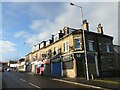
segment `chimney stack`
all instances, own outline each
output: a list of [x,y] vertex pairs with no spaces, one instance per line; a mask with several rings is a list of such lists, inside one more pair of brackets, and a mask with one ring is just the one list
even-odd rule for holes
[[60,30],[60,33],[62,33],[62,30]]
[[89,25],[86,19],[83,21],[82,28],[84,30],[88,30],[89,32]]
[[98,29],[98,33],[103,34],[103,26],[102,28],[101,23],[99,23],[98,26],[97,31]]

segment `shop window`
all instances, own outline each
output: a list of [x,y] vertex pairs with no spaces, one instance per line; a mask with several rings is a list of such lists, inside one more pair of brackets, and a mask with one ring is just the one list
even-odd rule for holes
[[77,49],[81,48],[80,42],[81,44],[80,39],[81,38],[76,38],[75,40],[74,38],[75,44],[75,48]]
[[66,61],[68,62],[63,62],[63,70],[69,69],[73,69],[73,61]]
[[69,50],[69,44],[70,43],[66,42],[64,44],[64,52],[68,52]]
[[94,51],[94,41],[90,40],[88,40],[89,47],[89,51]]

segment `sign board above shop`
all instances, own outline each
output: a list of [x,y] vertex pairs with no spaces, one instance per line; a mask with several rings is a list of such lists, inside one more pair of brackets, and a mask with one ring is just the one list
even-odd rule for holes
[[73,60],[73,58],[72,54],[68,54],[70,55],[63,56],[62,61],[64,62]]
[[60,56],[56,56],[52,58],[51,61],[52,62],[60,62],[61,61],[61,57]]
[[74,57],[76,60],[80,60],[84,59],[84,54],[82,53],[74,53]]

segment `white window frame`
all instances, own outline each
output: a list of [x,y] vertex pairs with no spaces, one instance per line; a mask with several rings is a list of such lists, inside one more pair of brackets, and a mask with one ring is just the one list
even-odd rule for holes
[[58,40],[59,40],[59,33],[55,35],[54,36],[54,42]]
[[69,52],[69,43],[70,42],[66,41],[64,43],[64,52]]
[[43,48],[44,47],[44,43],[43,41],[40,45],[40,48]]
[[94,51],[94,41],[92,40],[88,40],[89,51]]
[[35,49],[37,50],[35,51],[39,50],[39,44],[37,44]]
[[46,42],[46,46],[50,45],[50,40],[49,40],[47,41]]
[[[76,49],[82,49],[81,44],[82,44],[81,39],[80,37],[78,37],[74,38],[75,48]],[[80,44],[79,42],[80,46],[79,48],[76,48],[76,46],[75,39],[78,39],[80,40]]]

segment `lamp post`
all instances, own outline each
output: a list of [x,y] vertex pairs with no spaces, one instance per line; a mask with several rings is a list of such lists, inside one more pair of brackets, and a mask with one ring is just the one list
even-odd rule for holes
[[[84,47],[85,59],[86,72],[86,77],[88,81],[89,79],[88,64],[87,55],[86,46],[85,39],[84,28],[82,28],[83,34],[83,39]],[[81,13],[82,21],[83,23],[83,10],[81,6],[76,5],[72,3],[70,3],[70,5],[75,6],[81,9]]]

